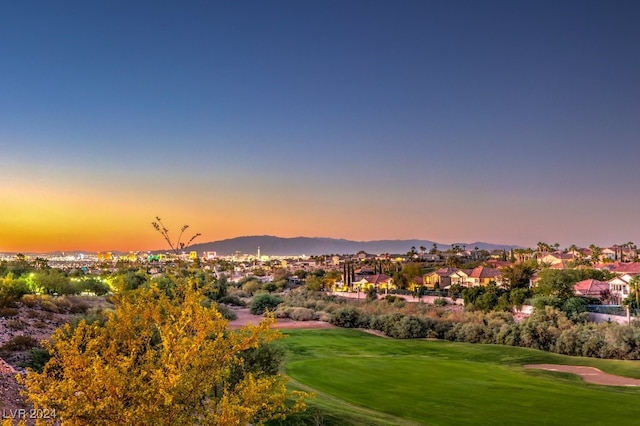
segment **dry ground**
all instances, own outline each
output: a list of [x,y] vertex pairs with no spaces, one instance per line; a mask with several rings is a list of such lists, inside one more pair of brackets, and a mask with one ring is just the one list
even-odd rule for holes
[[[305,328],[331,328],[335,327],[329,323],[321,321],[296,321],[286,318],[278,318],[274,327],[278,329]],[[258,315],[254,315],[250,313],[249,308],[234,308],[233,311],[237,314],[237,319],[229,322],[229,329],[237,329],[249,324],[257,324],[265,317]]]

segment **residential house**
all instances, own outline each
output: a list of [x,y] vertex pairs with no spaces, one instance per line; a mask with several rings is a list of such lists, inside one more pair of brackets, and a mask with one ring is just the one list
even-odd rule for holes
[[[430,273],[423,276],[423,280],[424,286],[430,289],[438,288],[443,289],[447,288],[453,284],[460,284],[463,277],[459,269],[455,268],[442,268]],[[466,274],[463,275],[466,277]]]
[[542,255],[542,256],[538,258],[539,263],[547,264],[552,266],[558,264],[565,264],[570,261],[575,261],[575,256],[571,253],[567,253],[555,252],[553,253],[546,253]]
[[610,261],[615,261],[617,257],[617,252],[615,249],[609,248],[605,248],[601,250],[600,260],[603,261],[609,260]]
[[618,262],[614,262],[616,263],[610,264],[609,270],[615,273],[622,274],[628,274],[632,276],[640,274],[640,262],[626,263]]
[[631,280],[631,276],[628,274],[624,274],[608,281],[613,303],[616,304],[621,304],[628,297],[630,292],[629,281]]
[[425,285],[424,280],[424,276],[417,276],[413,278],[413,279],[408,285],[408,290],[411,291],[415,291],[419,287],[424,287]]
[[573,286],[574,294],[578,296],[593,297],[602,299],[606,292],[610,291],[610,282],[602,281],[594,279],[587,279],[582,281],[578,282]]
[[485,286],[492,282],[499,284],[502,282],[501,276],[501,272],[497,269],[481,266],[469,271],[467,275],[466,281],[464,285],[468,287]]
[[379,292],[385,291],[385,293],[390,290],[394,290],[397,288],[393,282],[393,278],[387,275],[383,274],[376,274],[372,275],[362,276],[361,279],[352,283],[353,289],[355,291],[366,291],[370,288],[374,287]]

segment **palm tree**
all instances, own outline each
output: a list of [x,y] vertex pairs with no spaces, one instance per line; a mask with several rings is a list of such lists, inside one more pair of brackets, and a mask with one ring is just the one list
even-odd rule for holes
[[432,245],[432,247],[430,251],[430,254],[438,254],[438,248],[436,243],[434,242]]
[[640,275],[635,275],[629,282],[629,288],[634,292],[636,309],[640,307],[638,298],[640,291]]

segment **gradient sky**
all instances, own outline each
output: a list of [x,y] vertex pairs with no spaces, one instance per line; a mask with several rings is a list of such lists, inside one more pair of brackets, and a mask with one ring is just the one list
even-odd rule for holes
[[164,242],[149,224],[159,215],[174,236],[185,223],[206,242],[245,235],[318,236],[361,240],[419,238],[443,243],[484,241],[534,246],[538,242],[605,245],[639,240],[640,84],[640,2],[634,0],[506,1],[351,1],[23,1],[0,1],[0,251],[99,250],[143,250],[165,248]]

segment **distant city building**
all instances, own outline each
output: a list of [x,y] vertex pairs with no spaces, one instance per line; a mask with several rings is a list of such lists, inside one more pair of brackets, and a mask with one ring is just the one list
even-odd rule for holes
[[111,252],[98,252],[97,255],[97,260],[100,261],[113,261],[113,253]]

